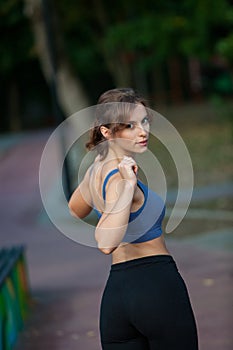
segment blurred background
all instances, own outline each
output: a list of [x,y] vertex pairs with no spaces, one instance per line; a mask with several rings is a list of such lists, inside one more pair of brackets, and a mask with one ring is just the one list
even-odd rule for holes
[[[32,298],[31,310],[28,322],[17,343],[18,349],[66,348],[99,349],[98,320],[98,307],[109,267],[109,260],[94,249],[78,245],[62,236],[50,222],[44,211],[39,192],[38,175],[41,154],[49,135],[64,119],[83,108],[96,104],[99,94],[111,88],[131,86],[146,96],[152,108],[164,115],[176,128],[185,142],[192,158],[195,184],[192,202],[185,218],[173,234],[166,237],[189,286],[199,326],[201,350],[229,350],[232,346],[232,267],[232,254],[233,250],[232,225],[233,167],[232,162],[233,116],[233,7],[230,0],[193,0],[173,1],[148,0],[111,2],[104,0],[77,1],[71,0],[0,0],[0,70],[1,74],[0,87],[0,171],[1,225],[0,242],[2,247],[18,244],[25,244],[27,248],[27,260]],[[152,141],[151,147],[158,156],[166,175],[168,187],[168,213],[177,183],[176,168],[163,146]],[[75,186],[74,165],[67,157],[65,165],[67,194],[71,193]],[[215,340],[220,329],[222,334]]]
[[[233,35],[232,30],[233,20],[232,7],[229,1],[222,0],[208,1],[154,1],[150,0],[137,3],[120,1],[113,5],[108,2],[95,0],[87,3],[83,1],[56,1],[10,0],[1,2],[0,8],[1,22],[1,56],[0,60],[1,78],[1,132],[10,132],[40,128],[55,125],[50,93],[54,73],[56,77],[56,83],[62,109],[66,116],[86,105],[95,104],[101,92],[116,86],[132,86],[146,95],[154,107],[207,103],[216,108],[229,102],[233,93],[232,73],[233,51]],[[226,116],[222,112],[221,124]]]

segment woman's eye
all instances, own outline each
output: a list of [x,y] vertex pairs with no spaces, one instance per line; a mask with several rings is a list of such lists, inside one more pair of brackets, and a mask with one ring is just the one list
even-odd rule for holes
[[146,117],[142,120],[142,124],[145,125],[149,124],[149,119],[150,118]]
[[135,128],[134,127],[134,124],[132,123],[127,123],[126,128],[131,129]]

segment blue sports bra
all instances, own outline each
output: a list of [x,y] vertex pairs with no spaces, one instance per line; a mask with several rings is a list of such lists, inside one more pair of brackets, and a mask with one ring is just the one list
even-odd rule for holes
[[[129,222],[123,241],[130,243],[140,243],[148,241],[158,237],[162,235],[162,230],[161,226],[165,213],[165,206],[164,202],[160,196],[150,189],[139,180],[137,180],[137,186],[140,188],[144,195],[144,202],[142,206],[135,212],[131,212],[129,218]],[[118,169],[114,169],[108,173],[104,181],[102,189],[102,194],[104,201],[106,198],[106,186],[111,176],[120,171]],[[103,215],[94,207],[94,209],[99,218]]]

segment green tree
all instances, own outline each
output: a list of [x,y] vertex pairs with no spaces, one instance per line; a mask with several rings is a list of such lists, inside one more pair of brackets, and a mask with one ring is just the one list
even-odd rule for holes
[[[75,74],[66,51],[64,40],[64,35],[60,26],[60,19],[57,13],[57,9],[56,2],[45,0],[40,1],[34,0],[25,0],[25,12],[31,21],[34,34],[35,44],[35,49],[39,58],[43,72],[48,84],[53,84],[53,79],[55,82],[60,102],[65,115],[70,115],[83,108],[88,106],[88,97],[84,90],[82,83],[79,78],[78,74]],[[51,49],[51,44],[54,47]]]
[[[185,74],[189,72],[191,89],[195,94],[201,91],[201,65],[208,62],[216,53],[226,58],[230,65],[232,61],[232,6],[229,0],[195,0],[178,1],[170,0],[164,1],[152,0],[126,1],[120,0],[114,3],[104,0],[77,1],[73,0],[43,0],[43,2],[49,4],[51,21],[56,49],[57,67],[56,76],[59,94],[65,113],[69,114],[96,100],[101,91],[114,86],[122,86],[131,85],[151,95],[155,89],[157,93],[164,90],[169,90],[172,101],[182,99],[184,79]],[[1,28],[3,33],[2,52],[0,59],[0,70],[13,76],[14,67],[19,66],[23,60],[27,60],[38,55],[44,75],[49,84],[51,77],[51,66],[45,32],[45,25],[42,10],[42,0],[4,0],[0,0]],[[33,28],[34,38],[33,42],[27,19],[25,15],[29,18]]]
[[189,0],[180,2],[170,1],[156,1],[152,0],[134,2],[130,0],[126,2],[121,0],[113,4],[104,0],[89,0],[88,7],[85,1],[79,1],[78,9],[74,0],[67,2],[61,0],[56,2],[57,9],[60,16],[67,49],[73,64],[85,80],[89,80],[107,70],[115,86],[132,85],[149,90],[147,75],[156,75],[156,83],[159,88],[163,86],[161,68],[166,65],[172,90],[177,94],[181,83],[181,66],[186,60],[194,90],[200,88],[201,63],[207,62],[215,52],[216,43],[221,40],[225,32],[229,32],[230,28],[227,24],[226,18],[232,8],[229,2],[225,0],[217,0],[213,2],[209,0]]
[[[17,0],[7,0],[9,1],[0,0],[0,19],[1,17],[0,26],[1,39],[0,52],[0,71],[2,79],[1,87],[2,91],[2,101],[3,105],[5,100],[6,107],[1,110],[5,112],[2,116],[2,120],[5,120],[5,123],[9,125],[9,129],[14,130],[19,130],[21,126],[20,109],[21,105],[20,96],[20,88],[18,82],[18,78],[21,66],[34,59],[35,55],[32,49],[33,43],[33,37],[31,33],[28,29],[29,28],[27,19],[25,17],[23,10],[23,1]],[[7,116],[9,120],[7,122],[6,120]]]

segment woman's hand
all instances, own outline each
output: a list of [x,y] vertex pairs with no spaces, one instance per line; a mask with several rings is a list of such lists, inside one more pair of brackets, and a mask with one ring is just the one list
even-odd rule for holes
[[118,168],[121,175],[124,180],[127,180],[134,188],[137,184],[137,179],[136,174],[137,176],[138,167],[135,161],[132,157],[124,156],[124,157],[120,163],[118,164]]

